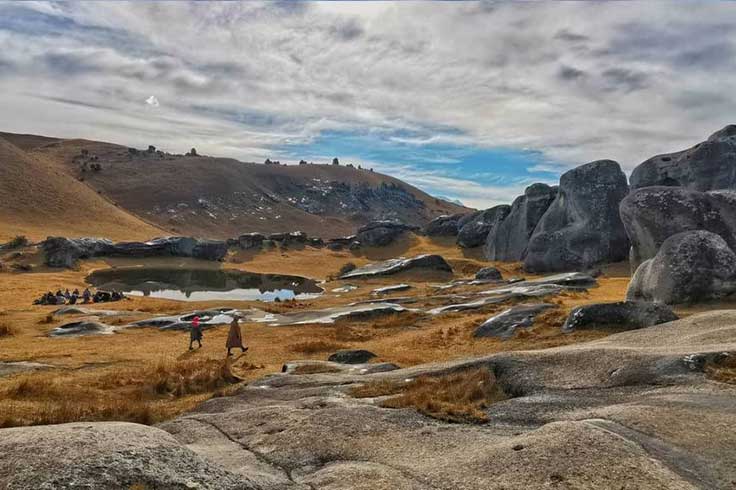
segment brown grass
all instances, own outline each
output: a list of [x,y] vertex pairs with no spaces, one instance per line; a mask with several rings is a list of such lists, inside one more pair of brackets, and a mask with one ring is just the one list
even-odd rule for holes
[[736,355],[729,355],[724,361],[717,363],[708,363],[705,368],[705,373],[709,378],[719,382],[731,384],[736,384]]
[[314,341],[307,341],[294,344],[290,346],[293,352],[305,354],[313,354],[329,352],[347,348],[344,344],[323,340],[316,340]]
[[315,374],[324,373],[336,373],[341,371],[334,367],[326,365],[318,364],[304,364],[298,366],[294,369],[292,373],[299,375]]
[[387,408],[413,408],[430,417],[449,422],[464,423],[484,423],[489,420],[483,410],[494,403],[506,399],[507,396],[496,382],[494,375],[487,368],[479,368],[441,376],[422,376],[407,383],[386,381],[371,383],[352,389],[351,394],[357,397],[369,397],[395,395],[381,402],[381,406]]
[[[380,329],[384,328],[388,329],[393,328],[399,328],[413,326],[417,323],[416,322],[425,316],[424,314],[416,312],[406,312],[402,313],[394,313],[378,319],[372,322],[372,327]],[[390,302],[390,298],[386,300]]]
[[1,392],[3,418],[0,418],[0,427],[62,423],[76,421],[122,420],[146,424],[152,424],[164,419],[170,414],[165,402],[203,394],[210,394],[224,389],[240,380],[232,374],[229,361],[219,361],[208,359],[199,359],[170,363],[162,363],[149,367],[123,370],[98,377],[94,382],[86,384],[75,383],[70,376],[57,373],[36,373],[19,376]]

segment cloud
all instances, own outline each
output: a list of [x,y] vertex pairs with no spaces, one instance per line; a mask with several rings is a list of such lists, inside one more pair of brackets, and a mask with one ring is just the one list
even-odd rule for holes
[[[75,2],[0,2],[0,104],[15,116],[4,123],[3,130],[105,140],[144,147],[149,144],[179,152],[195,146],[203,153],[260,161],[289,147],[302,151],[328,133],[361,134],[396,145],[403,158],[386,155],[375,163],[446,195],[443,184],[470,194],[467,202],[493,202],[524,186],[516,179],[552,177],[575,165],[602,158],[617,159],[627,171],[650,156],[691,146],[734,119],[736,102],[727,96],[736,88],[736,11],[731,4],[703,1],[669,3],[636,1],[628,2],[518,2],[480,3],[448,2]],[[532,161],[489,159],[483,173],[461,148],[533,150],[541,156]],[[142,114],[139,107],[154,94],[166,103]],[[499,182],[486,178],[475,187],[465,176],[497,173]]]
[[146,99],[145,102],[148,105],[154,107],[159,107],[160,105],[158,99],[154,96],[152,95]]

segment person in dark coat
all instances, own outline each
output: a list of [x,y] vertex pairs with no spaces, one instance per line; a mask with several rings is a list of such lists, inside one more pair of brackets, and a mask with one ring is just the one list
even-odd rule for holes
[[195,316],[192,320],[190,330],[190,341],[189,350],[193,350],[193,343],[196,341],[198,344],[198,348],[202,347],[201,341],[203,337],[201,328],[200,324],[200,320],[199,316]]
[[228,351],[228,356],[232,356],[231,349],[236,348],[240,349],[243,353],[249,349],[243,345],[242,334],[240,326],[238,321],[240,316],[235,315],[230,325],[230,329],[228,335],[226,346]]

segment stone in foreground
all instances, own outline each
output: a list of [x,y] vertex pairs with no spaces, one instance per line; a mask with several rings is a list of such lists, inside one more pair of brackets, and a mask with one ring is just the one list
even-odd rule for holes
[[530,272],[542,272],[584,270],[599,264],[623,261],[628,255],[629,241],[618,211],[619,204],[629,191],[626,176],[616,162],[609,160],[599,160],[570,170],[561,176],[558,194],[537,225],[529,241],[523,267]]
[[678,317],[669,306],[663,304],[640,301],[626,301],[622,302],[593,304],[577,307],[572,310],[561,330],[568,332],[581,329],[602,328],[612,327],[630,330],[643,328],[677,320]]
[[340,276],[340,279],[365,278],[395,274],[408,271],[432,271],[445,273],[453,271],[451,267],[442,256],[436,255],[425,254],[410,258],[403,258],[391,259],[383,262],[372,264],[357,268]]
[[480,325],[474,332],[473,337],[496,337],[506,339],[512,337],[518,328],[524,328],[532,326],[536,317],[541,313],[551,308],[555,308],[557,305],[543,303],[541,304],[520,304],[506,310],[501,313],[490,318]]
[[376,358],[376,354],[364,349],[349,349],[347,350],[340,350],[329,356],[328,361],[343,364],[363,364],[369,362],[371,358]]
[[485,267],[478,271],[475,276],[475,279],[479,281],[499,281],[503,279],[501,272],[497,268],[493,267]]
[[651,301],[669,304],[687,304],[720,299],[736,292],[736,255],[719,235],[701,230],[680,233],[672,236],[665,240],[655,257],[645,261],[638,267],[629,284],[626,296],[627,301]]

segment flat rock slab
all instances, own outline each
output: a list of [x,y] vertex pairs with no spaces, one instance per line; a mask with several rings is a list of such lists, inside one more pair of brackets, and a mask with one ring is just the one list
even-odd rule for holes
[[411,286],[407,284],[398,284],[374,289],[371,292],[372,295],[378,296],[392,293],[405,291],[411,289]]
[[291,313],[279,314],[260,312],[255,314],[247,315],[247,320],[261,323],[265,323],[271,326],[282,326],[317,323],[330,324],[338,320],[361,320],[393,314],[415,311],[391,302],[378,302],[380,303],[358,304],[327,308],[319,310],[310,310]]
[[109,335],[114,333],[118,327],[99,322],[97,317],[91,317],[73,322],[67,323],[55,328],[48,333],[49,337],[72,337],[96,335]]
[[54,311],[53,315],[57,316],[70,315],[83,315],[103,317],[112,316],[122,316],[132,314],[137,312],[126,311],[106,310],[99,310],[76,306],[65,306]]
[[633,301],[625,301],[624,302],[593,304],[581,306],[573,309],[563,325],[562,330],[568,332],[578,329],[584,329],[614,327],[629,329],[637,329],[677,320],[678,317],[669,306],[657,303]]
[[435,315],[444,313],[478,309],[484,308],[489,305],[498,304],[521,298],[539,298],[556,295],[566,289],[564,287],[553,284],[538,284],[540,285],[516,286],[496,289],[482,292],[483,297],[472,301],[447,305],[428,310],[430,314]]
[[474,337],[495,337],[504,339],[511,338],[518,328],[524,328],[532,326],[537,315],[551,308],[557,307],[553,304],[541,303],[543,304],[520,304],[506,310],[501,313],[490,318],[480,325],[474,332]]
[[435,255],[425,254],[410,258],[401,258],[391,259],[383,262],[372,264],[357,268],[340,276],[340,279],[361,278],[366,278],[386,275],[390,275],[412,270],[434,271],[444,273],[452,273],[452,268],[441,256]]
[[340,350],[329,356],[328,361],[344,364],[363,364],[368,362],[373,358],[377,357],[376,354],[364,349],[348,349],[346,350]]
[[210,328],[218,325],[229,324],[237,314],[247,319],[249,312],[237,310],[227,307],[212,308],[214,309],[193,311],[181,315],[156,317],[135,322],[129,325],[135,327],[154,327],[163,330],[187,330],[191,328],[192,322],[195,316],[200,316],[200,326],[203,328]]
[[282,373],[295,374],[299,374],[299,369],[305,369],[308,371],[313,371],[312,374],[318,374],[319,372],[328,373],[340,373],[356,375],[362,375],[393,371],[400,368],[396,364],[384,362],[385,363],[363,363],[351,364],[329,361],[307,360],[300,360],[296,361],[290,361],[282,366]]

